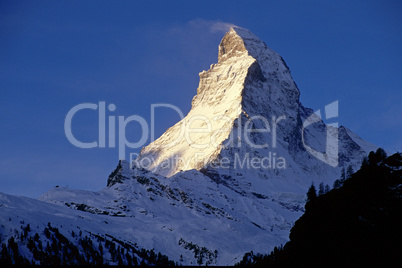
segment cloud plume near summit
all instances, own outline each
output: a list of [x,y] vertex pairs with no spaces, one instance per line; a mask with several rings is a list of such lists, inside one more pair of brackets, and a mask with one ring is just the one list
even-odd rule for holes
[[225,33],[230,30],[230,28],[234,27],[237,25],[228,22],[216,21],[210,20],[196,19],[188,22],[188,26],[193,27],[198,27],[202,28],[207,29],[212,33]]

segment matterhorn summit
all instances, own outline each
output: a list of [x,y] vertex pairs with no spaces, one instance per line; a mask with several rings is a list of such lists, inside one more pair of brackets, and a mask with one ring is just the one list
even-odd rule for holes
[[154,263],[155,252],[160,252],[179,264],[188,265],[230,265],[238,263],[246,252],[268,252],[276,246],[286,243],[291,226],[304,213],[305,194],[312,182],[332,185],[333,181],[339,178],[342,168],[350,166],[356,170],[365,156],[377,147],[363,140],[347,128],[336,124],[326,125],[321,118],[337,119],[338,109],[336,100],[314,110],[304,107],[299,100],[300,92],[292,77],[289,69],[282,57],[247,29],[233,26],[224,36],[219,46],[218,61],[207,70],[200,73],[200,82],[189,113],[157,139],[142,149],[138,157],[131,163],[122,159],[107,180],[107,187],[97,192],[86,191],[57,187],[44,194],[38,201],[0,194],[1,217],[3,233],[11,228],[13,219],[29,223],[34,232],[43,233],[44,227],[55,233],[59,232],[72,244],[83,243],[75,234],[82,233],[89,239],[96,239],[105,250],[103,257],[110,264],[118,264],[114,251],[106,251],[107,247],[119,247],[130,256],[119,260],[124,264]]
[[[273,130],[268,129],[272,123],[276,126],[276,122],[270,122],[274,117],[277,121],[280,116],[286,115],[286,123],[288,131],[284,129],[280,132],[282,136],[275,138],[274,143],[278,140],[291,139],[299,117],[299,91],[291,76],[288,68],[282,58],[275,52],[270,49],[251,32],[242,28],[236,27],[230,29],[223,38],[219,47],[218,64],[212,64],[210,70],[201,72],[197,95],[193,98],[191,110],[186,117],[167,131],[158,139],[142,150],[137,162],[150,163],[145,167],[157,173],[169,177],[181,171],[195,169],[199,170],[204,168],[210,163],[217,160],[224,152],[226,148],[245,148],[243,143],[255,144],[258,148],[266,143],[262,141],[272,141]],[[263,128],[267,135],[253,133],[248,137],[244,137],[245,124],[247,128]],[[259,144],[249,139],[260,139]],[[276,144],[266,144],[271,147]]]
[[299,100],[300,92],[292,78],[290,71],[282,57],[272,50],[262,41],[247,29],[233,26],[224,36],[219,46],[218,64],[212,64],[210,70],[201,72],[197,95],[193,98],[191,110],[185,118],[169,129],[158,139],[143,149],[135,163],[153,172],[169,178],[180,172],[195,169],[214,179],[234,187],[239,191],[249,191],[261,193],[280,194],[284,192],[292,192],[299,187],[298,193],[304,193],[306,188],[312,181],[325,179],[330,182],[339,177],[340,167],[351,165],[357,167],[364,156],[375,147],[363,141],[344,127],[335,130],[343,137],[339,142],[339,165],[332,167],[309,153],[303,143],[309,148],[325,151],[326,145],[326,125],[320,120],[303,130],[303,124],[309,116],[314,116],[313,111],[302,106]]

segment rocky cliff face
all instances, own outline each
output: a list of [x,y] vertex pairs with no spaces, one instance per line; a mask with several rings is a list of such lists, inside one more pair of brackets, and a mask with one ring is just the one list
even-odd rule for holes
[[[312,181],[317,184],[322,181],[329,184],[339,177],[341,168],[348,165],[357,167],[366,154],[377,147],[366,142],[344,127],[328,126],[310,109],[303,107],[299,100],[300,93],[283,59],[248,30],[236,27],[225,34],[219,47],[218,64],[212,64],[210,69],[200,73],[200,81],[196,96],[192,99],[192,109],[185,118],[170,128],[158,139],[143,149],[131,168],[129,162],[121,161],[107,180],[107,188],[97,192],[93,192],[56,188],[43,195],[39,201],[31,202],[37,210],[27,211],[22,201],[11,210],[4,209],[11,206],[7,196],[0,196],[0,208],[16,217],[22,215],[19,220],[35,219],[35,226],[45,226],[54,213],[58,214],[56,226],[62,226],[69,232],[81,225],[84,232],[122,240],[161,252],[181,264],[212,264],[225,265],[237,263],[246,251],[266,252],[287,241],[290,228],[294,222],[304,211],[305,194]],[[327,133],[338,142],[337,166],[330,165],[314,156],[311,152],[324,153],[329,145]],[[36,215],[33,211],[44,211],[46,222]],[[326,107],[325,117],[337,115]],[[46,212],[49,202],[58,205]],[[82,211],[70,215],[71,209]]]
[[212,64],[210,69],[200,73],[200,81],[197,93],[192,102],[192,109],[185,118],[169,129],[158,139],[143,149],[136,161],[137,165],[168,178],[180,172],[195,169],[213,178],[229,178],[239,191],[255,191],[268,194],[287,192],[299,187],[298,193],[303,193],[311,182],[317,180],[325,180],[330,183],[339,176],[340,167],[350,165],[356,167],[368,152],[376,148],[357,137],[351,138],[345,128],[328,127],[335,135],[341,134],[339,141],[339,163],[334,167],[313,156],[306,149],[305,144],[322,153],[326,148],[327,139],[326,134],[327,126],[318,118],[317,122],[304,129],[303,124],[314,112],[302,106],[299,100],[300,92],[292,78],[288,67],[282,58],[251,32],[243,28],[235,27],[225,34],[219,46],[218,64]]

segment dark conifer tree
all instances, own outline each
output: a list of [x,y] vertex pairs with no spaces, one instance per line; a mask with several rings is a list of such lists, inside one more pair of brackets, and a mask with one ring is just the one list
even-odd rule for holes
[[324,184],[322,181],[319,185],[318,196],[323,195],[325,192]]
[[334,181],[333,188],[336,189],[340,188],[342,184],[340,180],[338,179]]
[[316,190],[313,182],[308,190],[307,195],[307,203],[314,201],[317,197]]
[[375,153],[373,152],[375,151],[371,151],[368,156],[368,161],[370,165],[374,165],[378,163],[379,162],[377,157]]
[[387,154],[384,149],[380,148],[378,148],[375,154],[376,156],[379,160],[380,161],[382,161],[386,159],[387,158]]

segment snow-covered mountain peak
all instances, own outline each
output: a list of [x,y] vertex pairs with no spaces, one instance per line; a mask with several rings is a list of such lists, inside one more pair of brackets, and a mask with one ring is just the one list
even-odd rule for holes
[[247,29],[235,26],[230,29],[224,36],[220,43],[219,48],[218,61],[221,62],[229,58],[241,56],[245,54],[252,56],[259,55],[255,52],[266,50],[268,48],[264,42],[262,41],[255,35]]
[[[288,68],[282,58],[257,37],[248,30],[240,27],[233,27],[224,36],[219,46],[219,59],[217,64],[212,64],[210,69],[200,73],[200,80],[196,95],[192,101],[192,109],[186,117],[167,131],[158,139],[143,149],[137,160],[142,163],[146,163],[145,168],[161,175],[170,177],[178,172],[193,169],[200,170],[218,158],[223,148],[230,147],[244,138],[244,133],[239,133],[234,129],[239,127],[244,130],[252,122],[246,123],[253,117],[261,117],[251,124],[256,126],[261,125],[261,118],[270,120],[281,117],[286,118],[286,127],[280,126],[278,138],[282,140],[290,140],[300,122],[299,109],[299,91],[291,76]],[[228,139],[235,137],[236,141],[227,143]]]
[[230,29],[224,36],[219,46],[218,63],[223,63],[224,61],[233,57],[243,57],[250,56],[254,58],[261,67],[263,72],[266,74],[276,72],[277,74],[283,73],[288,75],[287,77],[283,76],[277,77],[281,79],[289,79],[290,70],[280,55],[271,49],[261,40],[257,36],[247,29],[235,26]]
[[246,52],[247,52],[243,38],[236,32],[234,28],[231,28],[225,35],[221,41],[219,47],[218,62],[221,62],[229,58],[234,57],[241,55],[242,55]]
[[107,187],[110,187],[117,183],[121,183],[124,180],[131,177],[131,173],[130,164],[128,161],[124,160],[119,160],[119,162],[117,168],[112,172],[108,178],[107,183]]
[[[113,240],[126,250],[117,250],[125,256],[130,252],[139,260],[146,260],[154,254],[140,250],[137,244],[146,249],[154,249],[165,254],[181,264],[227,265],[237,263],[244,254],[252,250],[256,252],[267,251],[286,242],[291,226],[304,210],[305,194],[313,181],[317,186],[320,182],[331,184],[340,177],[342,168],[350,165],[356,170],[367,153],[378,148],[366,142],[347,128],[328,126],[315,114],[317,120],[310,124],[304,124],[314,113],[313,109],[305,108],[299,101],[299,91],[291,76],[289,69],[281,57],[251,32],[243,28],[233,27],[223,38],[219,48],[219,61],[208,70],[201,72],[197,94],[192,101],[192,108],[185,118],[167,130],[161,137],[142,149],[132,168],[129,162],[120,160],[116,168],[108,177],[107,187],[97,192],[83,191],[57,187],[44,194],[39,201],[7,196],[0,193],[0,232],[4,241],[15,234],[22,239],[14,227],[26,221],[43,237],[44,245],[52,240],[45,232],[48,228],[57,237],[56,226],[67,237],[85,251],[86,236],[97,239],[95,246],[110,249],[102,255],[113,264],[118,264]],[[327,153],[328,137],[338,140],[339,165],[334,167],[315,157],[311,152]]]
[[[299,99],[300,93],[292,77],[289,69],[282,57],[277,53],[271,49],[261,40],[255,35],[247,29],[235,26],[230,29],[224,36],[219,46],[218,63],[211,65],[211,70],[200,72],[200,83],[196,96],[193,101],[193,107],[200,104],[197,100],[206,98],[200,98],[201,93],[206,89],[213,91],[208,94],[215,94],[217,87],[210,82],[217,82],[226,77],[235,77],[241,73],[246,72],[246,76],[236,82],[241,84],[238,88],[242,100],[240,109],[245,113],[251,115],[274,116],[278,117],[287,114],[291,121],[297,119],[300,106]],[[230,91],[224,90],[224,97],[228,97]],[[231,80],[229,85],[235,82]]]

